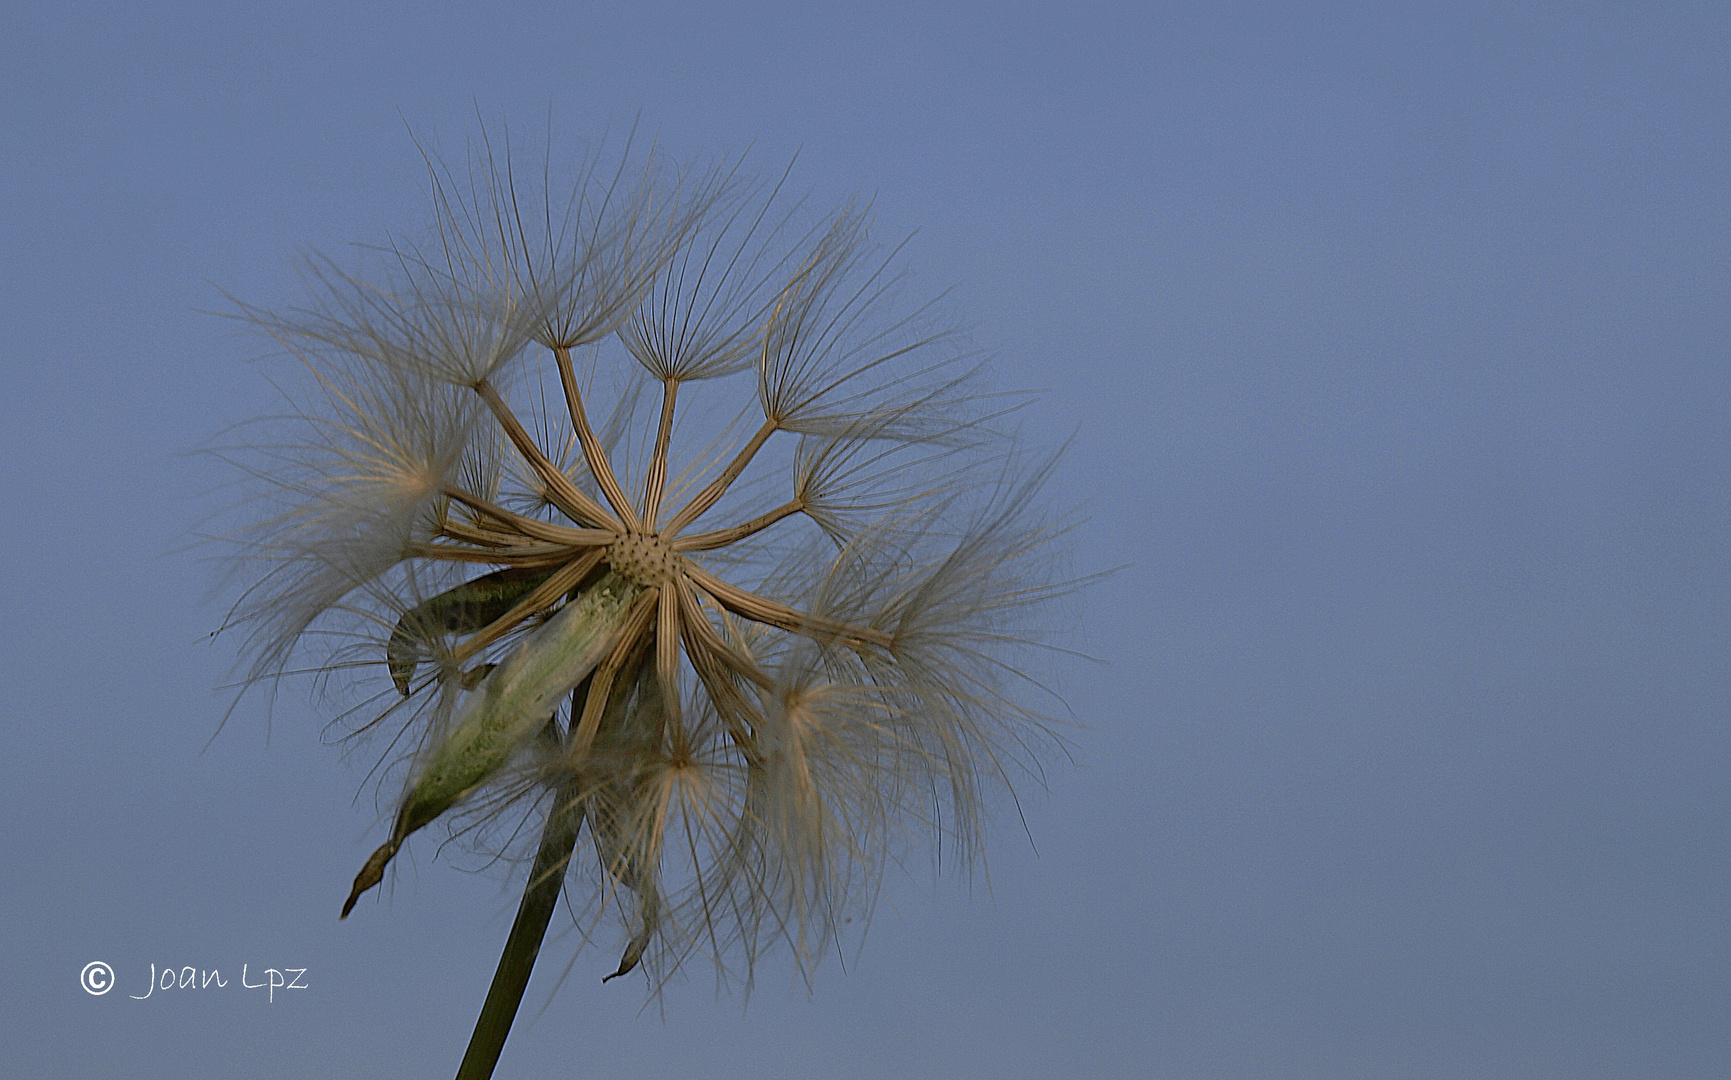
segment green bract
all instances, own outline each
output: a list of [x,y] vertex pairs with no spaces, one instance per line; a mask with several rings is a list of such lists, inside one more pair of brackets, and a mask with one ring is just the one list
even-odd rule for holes
[[416,780],[401,804],[390,839],[373,854],[357,877],[342,914],[345,918],[360,895],[381,879],[384,867],[407,836],[429,823],[499,771],[528,739],[547,724],[562,698],[580,684],[604,659],[623,625],[630,605],[643,588],[611,572],[559,610],[515,649],[465,700],[453,725],[419,769]]
[[421,641],[441,633],[474,633],[507,613],[516,603],[551,576],[553,568],[508,568],[487,574],[447,590],[419,604],[400,618],[386,646],[386,660],[392,679],[400,694],[408,696],[417,661]]
[[600,663],[640,587],[610,573],[574,601],[567,604],[495,669],[466,701],[454,727],[425,765],[402,810],[414,829],[430,820],[503,766],[516,749],[546,723],[561,699]]

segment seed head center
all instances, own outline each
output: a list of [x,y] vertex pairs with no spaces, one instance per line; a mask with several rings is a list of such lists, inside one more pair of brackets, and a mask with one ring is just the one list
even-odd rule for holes
[[631,532],[613,542],[608,553],[608,561],[614,571],[631,581],[645,588],[663,586],[674,578],[677,557],[674,552],[659,535]]

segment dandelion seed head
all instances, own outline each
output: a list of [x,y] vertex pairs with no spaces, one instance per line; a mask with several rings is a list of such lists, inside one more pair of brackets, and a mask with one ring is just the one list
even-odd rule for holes
[[690,169],[630,145],[614,166],[590,154],[566,188],[510,147],[486,140],[460,169],[429,159],[432,224],[418,238],[381,245],[368,273],[311,263],[309,301],[289,311],[239,310],[301,362],[307,376],[279,430],[232,451],[263,489],[242,544],[253,579],[234,611],[255,681],[305,669],[353,696],[342,722],[386,744],[395,825],[356,883],[351,906],[423,824],[442,818],[489,859],[520,851],[527,822],[578,813],[589,831],[584,934],[610,917],[626,942],[618,974],[640,965],[656,988],[688,959],[703,955],[750,984],[754,963],[779,940],[804,974],[871,905],[879,878],[918,832],[938,831],[950,850],[977,851],[988,792],[1037,767],[1051,734],[1025,661],[1044,631],[1039,611],[1068,589],[1057,560],[1064,519],[1042,509],[1047,464],[1029,465],[1004,417],[1025,399],[992,394],[981,362],[931,302],[910,302],[897,247],[879,245],[864,207],[815,216],[779,182],[756,184],[737,166]]

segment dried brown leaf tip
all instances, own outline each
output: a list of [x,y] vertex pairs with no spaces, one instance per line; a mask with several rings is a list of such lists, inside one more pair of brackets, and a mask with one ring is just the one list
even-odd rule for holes
[[933,303],[908,303],[907,280],[854,205],[823,216],[734,166],[704,171],[629,151],[606,169],[592,156],[559,188],[555,163],[482,148],[459,168],[432,165],[430,226],[381,248],[358,270],[312,261],[310,302],[291,311],[241,310],[305,366],[287,415],[244,431],[233,452],[261,485],[245,548],[254,578],[235,611],[259,681],[311,670],[330,691],[351,694],[344,735],[382,734],[397,782],[390,835],[357,877],[344,916],[419,828],[445,819],[484,853],[512,852],[525,817],[581,820],[593,840],[572,907],[587,919],[617,915],[625,952],[615,976],[642,964],[658,979],[697,953],[745,972],[773,939],[789,943],[803,971],[871,901],[880,873],[914,831],[937,831],[965,859],[977,850],[983,798],[1051,746],[1032,673],[1046,603],[1069,589],[1057,566],[1064,526],[1041,501],[1050,458],[1032,463],[1005,419],[1025,399],[987,391],[983,367]]

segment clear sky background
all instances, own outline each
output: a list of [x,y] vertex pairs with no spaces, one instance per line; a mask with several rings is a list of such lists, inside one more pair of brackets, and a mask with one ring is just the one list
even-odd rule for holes
[[[1731,21],[1723,4],[1438,4],[285,4],[8,4],[0,19],[0,548],[10,575],[0,627],[0,1039],[9,1075],[50,1077],[428,1077],[454,1073],[515,905],[507,883],[416,852],[384,902],[335,919],[353,873],[381,836],[359,762],[319,743],[323,716],[303,694],[242,706],[214,742],[233,645],[205,640],[220,619],[209,549],[180,550],[224,497],[220,467],[193,454],[228,423],[276,407],[252,338],[212,315],[224,289],[267,306],[297,299],[296,256],[420,223],[422,166],[404,126],[459,150],[482,116],[577,141],[643,122],[674,155],[709,158],[747,148],[766,170],[800,151],[798,178],[825,203],[867,193],[927,287],[952,285],[1002,384],[1048,390],[1026,423],[1034,441],[1076,440],[1058,482],[1089,507],[1077,567],[1129,566],[1084,599],[1079,640],[1105,663],[1066,669],[1076,759],[998,814],[986,877],[893,876],[861,955],[822,967],[809,997],[784,959],[766,962],[748,1009],[698,969],[647,1011],[639,981],[598,982],[613,957],[585,950],[548,1004],[574,935],[550,942],[500,1077],[937,1078],[1701,1078],[1731,1075],[1731,634]],[[229,989],[142,994],[151,964],[222,968]],[[239,991],[242,965],[308,969],[306,991]],[[92,959],[113,965],[120,990],[91,998],[77,980]]]

